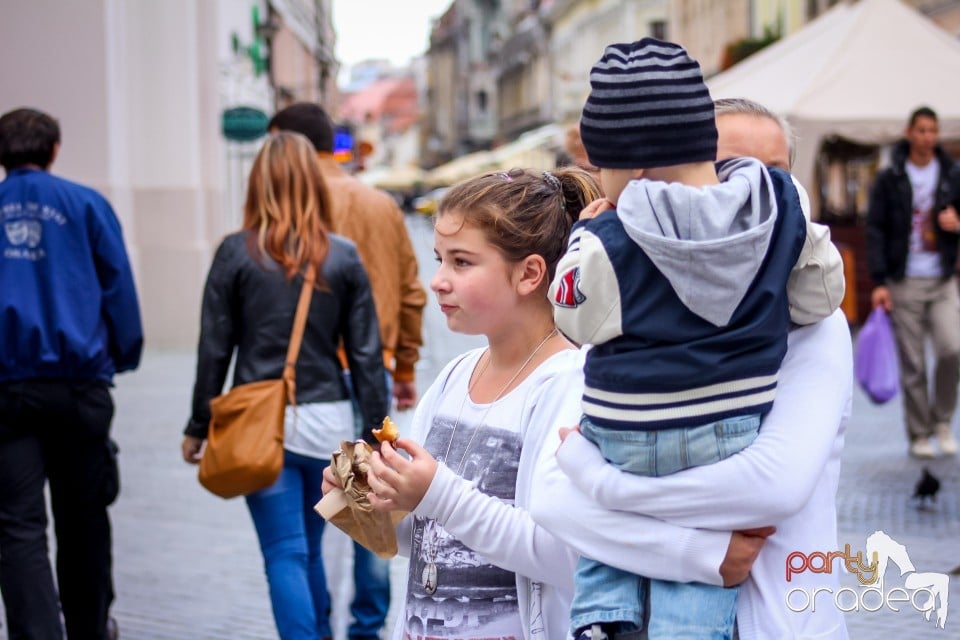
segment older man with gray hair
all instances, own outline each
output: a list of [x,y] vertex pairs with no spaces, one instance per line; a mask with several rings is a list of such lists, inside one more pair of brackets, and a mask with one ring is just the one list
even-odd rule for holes
[[785,118],[754,101],[744,98],[725,98],[714,101],[718,133],[718,160],[734,157],[749,156],[755,157],[768,166],[790,171],[795,157],[795,136],[789,123]]

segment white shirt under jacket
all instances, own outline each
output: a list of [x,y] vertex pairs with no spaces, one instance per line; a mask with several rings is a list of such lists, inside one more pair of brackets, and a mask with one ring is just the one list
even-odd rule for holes
[[[754,443],[740,453],[719,462],[655,479],[621,472],[605,462],[596,447],[575,433],[554,456],[558,440],[554,432],[542,448],[540,470],[529,498],[533,517],[590,558],[646,576],[668,580],[723,584],[718,571],[729,545],[730,531],[774,524],[778,531],[769,538],[739,596],[737,614],[738,631],[742,640],[848,638],[842,612],[821,598],[815,613],[790,611],[785,601],[789,589],[839,588],[838,574],[800,573],[787,584],[784,565],[790,552],[837,551],[836,498],[845,428],[850,413],[852,386],[851,334],[840,310],[822,322],[792,330],[780,375],[777,398]],[[624,509],[643,513],[650,517],[627,513]]]

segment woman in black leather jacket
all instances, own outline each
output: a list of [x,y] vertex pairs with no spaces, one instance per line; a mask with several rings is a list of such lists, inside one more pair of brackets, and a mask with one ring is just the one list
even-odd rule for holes
[[[321,536],[325,521],[311,510],[321,496],[322,472],[341,440],[352,440],[360,435],[372,441],[371,429],[380,425],[388,403],[378,323],[368,279],[352,242],[329,232],[330,214],[326,189],[308,140],[296,133],[280,133],[267,139],[251,168],[242,230],[226,237],[216,252],[204,290],[192,415],[186,429],[181,451],[186,462],[197,463],[210,418],[209,401],[222,392],[232,355],[237,354],[232,385],[281,377],[305,267],[313,262],[318,273],[296,369],[296,407],[287,407],[284,468],[274,485],[246,497],[264,558],[274,616],[282,640],[318,640],[331,636],[328,615],[330,606],[321,553]],[[353,411],[336,352],[341,339],[354,380],[364,427],[362,434],[354,434]]]

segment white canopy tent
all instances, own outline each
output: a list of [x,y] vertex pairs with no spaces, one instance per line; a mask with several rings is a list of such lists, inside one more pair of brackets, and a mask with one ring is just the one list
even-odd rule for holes
[[898,0],[845,0],[793,35],[770,46],[707,81],[713,98],[747,97],[788,118],[799,138],[794,173],[816,199],[813,181],[817,151],[824,136],[837,135],[865,144],[886,144],[902,136],[908,115],[921,104],[933,108],[940,118],[941,138],[960,138],[960,42],[924,16]]

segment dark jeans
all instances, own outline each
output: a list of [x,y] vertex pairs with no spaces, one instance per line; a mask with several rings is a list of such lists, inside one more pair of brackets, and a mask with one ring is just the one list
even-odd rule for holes
[[[35,380],[0,383],[0,583],[11,640],[42,640],[63,638],[59,617],[61,607],[68,637],[72,640],[105,640],[108,610],[114,596],[112,581],[111,532],[107,509],[120,491],[115,446],[109,437],[113,406],[107,382],[96,380]],[[59,588],[59,602],[49,562],[44,484],[49,479],[57,547],[56,569]]]

